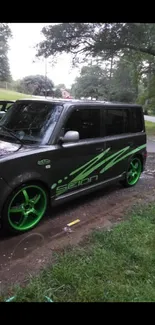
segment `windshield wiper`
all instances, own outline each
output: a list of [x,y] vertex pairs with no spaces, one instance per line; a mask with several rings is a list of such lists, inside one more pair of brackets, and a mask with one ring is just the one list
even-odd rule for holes
[[19,138],[18,138],[14,132],[8,128],[2,125],[1,124],[0,129],[7,131],[5,132],[8,132],[9,136],[10,135],[20,142],[21,145],[24,145],[24,142]]

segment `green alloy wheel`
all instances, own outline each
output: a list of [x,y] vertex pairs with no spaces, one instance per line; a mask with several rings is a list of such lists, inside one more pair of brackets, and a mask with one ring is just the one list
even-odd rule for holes
[[41,186],[35,185],[24,185],[16,190],[10,197],[7,203],[7,208],[4,209],[6,210],[7,209],[7,219],[6,221],[6,216],[5,214],[6,226],[8,223],[8,227],[17,232],[23,232],[31,229],[37,225],[44,215],[46,211],[47,207],[47,196],[46,192]]
[[142,165],[141,160],[137,157],[133,157],[129,164],[129,166],[126,174],[126,178],[124,184],[126,187],[130,187],[136,185],[141,175],[142,171]]

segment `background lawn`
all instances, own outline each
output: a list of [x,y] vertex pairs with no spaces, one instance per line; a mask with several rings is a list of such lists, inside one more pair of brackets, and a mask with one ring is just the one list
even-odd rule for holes
[[16,92],[7,90],[0,88],[0,100],[16,100],[22,98],[31,97],[33,96],[23,94]]

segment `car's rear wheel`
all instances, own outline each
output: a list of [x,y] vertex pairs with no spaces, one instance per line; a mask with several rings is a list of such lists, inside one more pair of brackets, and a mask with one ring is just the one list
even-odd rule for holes
[[138,182],[142,172],[142,164],[141,160],[138,157],[134,157],[130,160],[129,164],[125,179],[123,182],[122,182],[125,187],[131,187],[137,184],[137,182]]
[[45,214],[47,209],[48,201],[48,196],[46,190],[39,184],[26,184],[21,186],[11,193],[4,206],[2,214],[2,228],[12,233],[21,233],[29,230],[35,227],[41,220]]

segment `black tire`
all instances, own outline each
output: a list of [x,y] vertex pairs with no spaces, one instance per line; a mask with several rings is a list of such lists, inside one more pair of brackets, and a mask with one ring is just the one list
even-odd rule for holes
[[2,232],[8,234],[21,234],[34,228],[38,225],[45,215],[49,204],[49,199],[47,191],[41,184],[37,183],[26,183],[28,184],[23,184],[17,188],[10,194],[5,203],[3,207],[1,220]]

